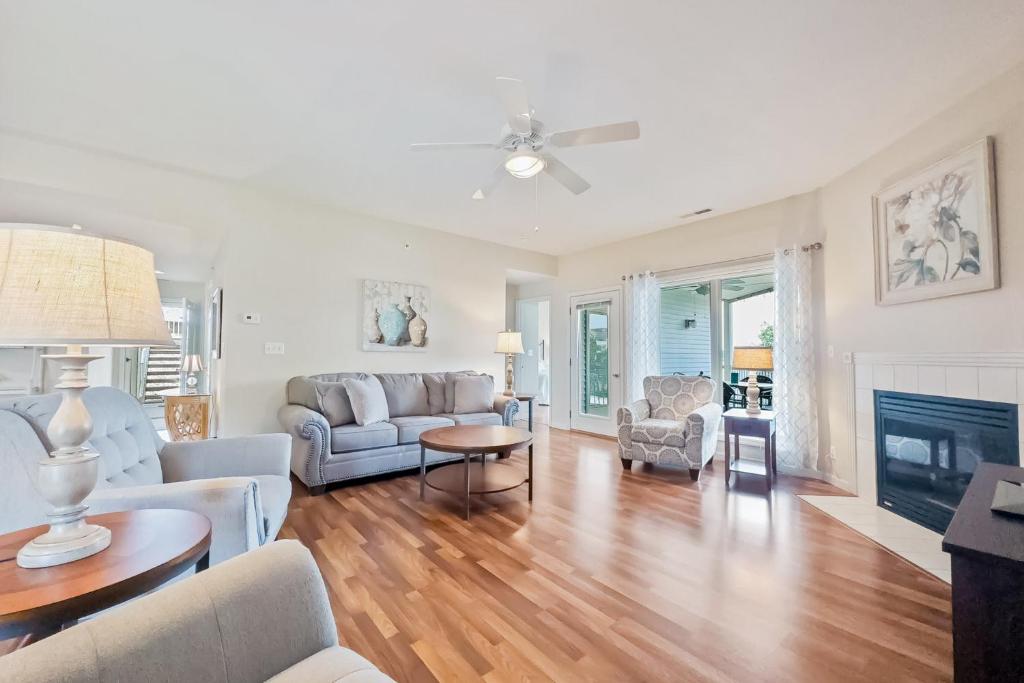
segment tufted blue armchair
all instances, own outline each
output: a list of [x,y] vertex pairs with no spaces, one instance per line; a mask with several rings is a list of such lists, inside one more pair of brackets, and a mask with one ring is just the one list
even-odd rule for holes
[[[236,438],[174,443],[162,441],[136,398],[109,386],[86,389],[83,398],[95,425],[88,443],[100,456],[100,471],[96,488],[85,501],[91,514],[143,508],[172,508],[193,510],[207,516],[212,523],[211,565],[274,540],[284,520],[291,493],[289,475],[290,437],[285,434],[267,434]],[[38,460],[52,450],[45,431],[61,400],[58,393],[11,398],[0,402],[0,471],[6,473],[0,484],[0,533],[45,523],[46,506],[35,489]]]

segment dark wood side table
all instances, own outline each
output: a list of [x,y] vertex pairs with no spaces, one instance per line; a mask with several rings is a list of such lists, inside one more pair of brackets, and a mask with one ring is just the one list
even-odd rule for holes
[[528,405],[528,429],[532,434],[533,428],[534,404],[537,396],[534,394],[516,393],[515,398],[521,402],[526,402]]
[[[743,408],[733,408],[723,414],[725,429],[725,481],[727,488],[730,484],[730,475],[733,470],[738,473],[751,474],[765,477],[766,491],[771,490],[773,480],[777,473],[776,452],[776,412],[762,410],[759,414],[751,415]],[[764,465],[754,462],[740,460],[740,449],[739,436],[750,436],[764,439]],[[733,449],[736,453],[733,460]]]
[[[532,501],[533,493],[533,438],[531,432],[513,427],[484,425],[468,425],[436,428],[420,434],[421,453],[420,474],[420,499],[424,500],[425,486],[454,494],[463,493],[465,502],[465,520],[470,518],[470,495],[499,492],[516,488],[524,483],[528,483],[528,499]],[[490,453],[507,453],[528,445],[528,471],[525,477],[517,468],[501,463],[486,464],[486,455]],[[442,452],[464,454],[464,463],[452,464],[426,472],[426,448]],[[480,467],[470,466],[473,455],[479,455]]]
[[1007,516],[990,511],[996,483],[1001,480],[1024,483],[1024,469],[1014,466],[983,463],[978,466],[943,539],[942,548],[951,555],[954,676],[956,681],[1024,681],[1024,544],[1024,518]]
[[35,527],[0,536],[0,640],[28,634],[37,639],[53,633],[81,618],[143,594],[194,566],[200,572],[208,567],[211,538],[211,522],[205,516],[189,511],[173,509],[148,509],[89,516],[88,521],[110,528],[112,537],[111,545],[99,553],[67,564],[44,568],[29,569],[18,567],[15,560],[18,549],[27,542],[47,530],[47,526]]

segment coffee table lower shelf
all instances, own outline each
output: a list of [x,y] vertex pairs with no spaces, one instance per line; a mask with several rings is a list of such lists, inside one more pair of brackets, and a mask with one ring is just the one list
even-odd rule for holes
[[[473,462],[469,464],[470,473],[469,494],[481,494],[503,492],[517,487],[527,482],[528,477],[517,469],[509,465],[491,462],[486,464]],[[434,489],[448,493],[465,495],[466,491],[465,471],[466,463],[457,463],[434,469],[426,474],[426,484]]]

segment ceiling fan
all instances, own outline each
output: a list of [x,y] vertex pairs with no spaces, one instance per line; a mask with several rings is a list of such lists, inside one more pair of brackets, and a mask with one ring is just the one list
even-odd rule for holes
[[489,180],[473,194],[473,199],[482,199],[490,195],[507,173],[517,178],[531,178],[543,171],[578,196],[591,187],[588,182],[552,155],[545,151],[546,147],[569,147],[637,139],[639,135],[639,123],[634,121],[550,133],[546,132],[542,123],[533,116],[535,110],[530,106],[525,85],[520,79],[497,77],[498,92],[507,116],[507,123],[502,128],[498,142],[460,143],[420,143],[410,145],[413,151],[443,150],[448,151],[485,149],[502,150],[508,153],[504,162],[496,168]]

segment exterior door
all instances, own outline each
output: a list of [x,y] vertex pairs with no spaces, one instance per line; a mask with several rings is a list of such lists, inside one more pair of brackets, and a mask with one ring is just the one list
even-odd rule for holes
[[621,372],[620,325],[621,294],[618,289],[604,292],[571,297],[571,402],[570,425],[573,429],[611,436],[616,434],[616,413],[621,404],[622,390]]

